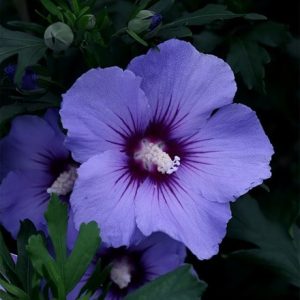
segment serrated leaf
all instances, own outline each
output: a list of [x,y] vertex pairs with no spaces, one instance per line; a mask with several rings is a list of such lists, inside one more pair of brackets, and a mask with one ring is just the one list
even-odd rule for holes
[[65,261],[67,256],[66,239],[67,225],[67,221],[68,209],[66,204],[60,201],[57,195],[51,193],[51,198],[46,212],[45,213],[45,219],[47,220],[49,236],[54,247],[55,253],[55,259],[57,264],[60,269],[60,273],[63,274]]
[[49,254],[44,244],[43,239],[41,235],[35,235],[30,237],[28,244],[26,248],[31,258],[32,263],[35,269],[42,277],[46,278],[52,287],[52,291],[57,291],[58,297],[64,299],[65,295],[64,281],[60,274],[60,271],[56,264],[54,260]]
[[158,278],[126,296],[124,300],[149,300],[147,299],[164,300],[168,299],[177,300],[199,300],[202,294],[205,290],[207,286],[205,282],[198,280],[192,273],[192,267],[189,265],[185,265],[181,267]]
[[257,202],[249,196],[244,196],[232,205],[232,209],[233,217],[228,226],[228,236],[232,238],[249,242],[257,246],[258,249],[241,250],[233,253],[235,256],[253,259],[270,267],[277,273],[285,277],[290,283],[300,287],[300,252],[299,243],[300,235],[296,234],[293,239],[290,235],[287,229],[278,222],[267,219],[261,210]]
[[87,224],[81,224],[76,242],[73,250],[70,255],[67,259],[65,266],[65,275],[67,293],[72,290],[83,275],[87,269],[97,251],[100,244],[99,229],[96,222],[91,222]]
[[227,61],[235,72],[240,74],[247,87],[250,89],[254,88],[257,90],[264,92],[265,90],[264,80],[265,74],[264,65],[270,62],[270,57],[267,51],[256,42],[246,36],[245,37],[236,39],[232,41],[227,58]]
[[255,26],[251,32],[249,36],[253,39],[267,46],[274,47],[276,47],[288,42],[291,37],[291,36],[286,25],[270,21],[266,22],[264,22]]
[[24,32],[12,31],[0,26],[0,46],[1,44],[0,53],[0,64],[6,59],[14,55],[18,55],[18,61],[17,68],[15,76],[15,82],[20,86],[25,69],[29,66],[36,64],[43,56],[47,48],[45,45],[43,40]]

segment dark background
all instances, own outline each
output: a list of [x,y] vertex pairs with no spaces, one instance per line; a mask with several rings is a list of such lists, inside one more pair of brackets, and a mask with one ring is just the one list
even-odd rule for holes
[[[210,3],[225,3],[233,12],[253,12],[263,14],[271,20],[288,25],[292,37],[284,46],[267,49],[271,57],[271,62],[266,65],[265,71],[266,93],[248,89],[239,76],[237,76],[238,90],[235,101],[246,104],[256,111],[261,122],[274,147],[275,151],[272,161],[272,178],[265,183],[270,191],[267,191],[260,186],[249,193],[258,200],[261,209],[267,217],[275,223],[285,222],[286,218],[291,218],[299,208],[299,202],[300,166],[299,162],[300,144],[300,108],[299,104],[300,92],[299,86],[300,36],[299,11],[300,11],[299,1],[273,1],[269,0],[253,1],[226,0],[222,1],[176,1],[177,5],[166,17],[172,19],[181,11],[192,12]],[[294,299],[300,299],[299,290],[276,272],[276,265],[264,264],[258,261],[229,256],[233,251],[254,248],[253,244],[236,240],[227,236],[221,246],[220,254],[207,261],[197,261],[190,253],[187,261],[192,262],[199,275],[199,277],[208,283],[208,288],[202,299],[237,299],[241,300]],[[3,26],[8,21],[23,18],[37,22],[41,21],[34,11],[36,8],[42,9],[39,1],[28,1],[28,14],[22,14],[21,1],[17,1],[19,9],[15,8],[13,1],[2,1],[0,3],[1,14],[0,22]],[[125,50],[118,57],[117,65],[125,66],[133,56],[146,51],[141,45],[135,45]],[[64,83],[67,88],[76,77],[86,69],[85,65],[78,63],[69,69],[68,78],[64,77]],[[214,48],[212,53],[224,58],[228,49],[224,46]],[[1,89],[1,105],[6,104],[11,101],[6,90]],[[242,29],[242,25],[231,21],[228,27],[233,28],[237,27]],[[201,32],[202,28],[191,27],[194,34]],[[228,35],[230,31],[225,27],[223,33]],[[111,65],[110,61],[104,61],[102,65]],[[56,73],[56,79],[60,81],[60,76]]]

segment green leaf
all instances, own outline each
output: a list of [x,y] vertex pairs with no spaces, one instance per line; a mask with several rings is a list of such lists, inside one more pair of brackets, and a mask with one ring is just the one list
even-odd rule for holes
[[2,290],[0,290],[0,299],[3,300],[16,300],[18,299],[10,295]]
[[250,89],[254,88],[262,92],[265,92],[265,88],[264,81],[265,74],[264,65],[270,62],[270,56],[266,50],[251,39],[246,36],[245,37],[236,39],[232,41],[229,52],[227,57],[227,61],[235,72],[240,74],[247,87]]
[[208,4],[203,8],[196,11],[192,13],[190,13],[172,22],[162,26],[162,28],[172,27],[177,26],[196,26],[205,25],[217,20],[224,20],[237,18],[243,16],[243,14],[236,14],[228,10],[227,10],[226,6],[217,4]]
[[196,48],[200,51],[206,53],[210,53],[220,44],[221,44],[224,39],[222,36],[218,35],[211,31],[207,30],[203,30],[201,33],[194,35],[193,34],[194,41],[193,43]]
[[60,271],[55,262],[48,252],[44,244],[43,239],[41,235],[35,235],[30,237],[28,245],[26,248],[31,258],[32,263],[36,271],[50,283],[52,290],[57,292],[58,297],[62,297],[59,299],[64,299],[65,295],[64,281],[60,274]]
[[17,299],[22,300],[30,300],[30,299],[27,294],[18,287],[1,279],[0,280],[0,285],[8,292],[13,295],[17,297]]
[[33,277],[34,271],[26,249],[28,243],[28,239],[33,235],[37,233],[35,227],[31,221],[26,220],[21,222],[20,230],[17,237],[17,245],[18,253],[16,267],[16,271],[19,278],[22,284],[24,290],[27,294],[31,295],[31,291],[33,287]]
[[15,29],[23,31],[26,30],[34,32],[39,34],[43,34],[45,30],[46,29],[42,26],[36,23],[31,22],[19,21],[10,21],[6,23],[8,25],[15,28]]
[[267,219],[261,210],[257,202],[249,196],[244,196],[232,205],[232,211],[233,217],[228,226],[228,237],[249,242],[256,245],[257,249],[242,250],[234,252],[232,256],[250,259],[268,266],[280,275],[286,278],[290,283],[300,287],[300,235],[298,226],[294,228],[294,237],[291,236],[285,226],[273,220]]
[[78,237],[72,252],[67,259],[65,266],[65,272],[66,286],[67,292],[72,290],[83,275],[87,269],[93,258],[100,244],[99,229],[96,222],[91,222],[87,224],[81,224],[79,231]]
[[47,221],[48,227],[49,236],[51,237],[51,241],[54,247],[55,253],[55,259],[57,264],[61,271],[60,272],[63,277],[64,270],[64,266],[66,259],[67,255],[66,240],[67,224],[68,220],[67,219],[68,209],[66,204],[60,201],[57,195],[51,193],[51,199],[49,202],[48,208],[45,213],[45,217]]
[[126,296],[124,300],[149,300],[147,299],[164,300],[168,299],[177,300],[199,300],[201,296],[206,288],[206,283],[197,279],[193,274],[191,265],[185,265],[175,270],[166,274],[145,285],[127,296]]
[[17,68],[15,76],[15,82],[20,86],[21,82],[25,69],[29,66],[36,64],[43,56],[47,48],[46,47],[43,40],[24,32],[12,31],[0,26],[0,46],[1,44],[0,53],[0,64],[6,59],[14,55],[18,55],[18,61]]
[[48,0],[41,0],[42,5],[52,14],[56,16],[61,20],[63,19],[62,13],[60,9],[59,10],[59,6],[55,5],[52,1]]
[[251,38],[267,46],[274,47],[276,47],[282,45],[286,43],[290,40],[291,36],[286,25],[270,21],[266,22],[264,22],[255,26],[251,32],[250,35]]
[[135,40],[139,43],[146,47],[148,46],[148,43],[144,40],[138,35],[134,32],[130,30],[126,30],[127,33]]

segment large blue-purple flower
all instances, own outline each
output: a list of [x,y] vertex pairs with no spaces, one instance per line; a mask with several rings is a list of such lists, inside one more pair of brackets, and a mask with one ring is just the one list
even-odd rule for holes
[[0,180],[3,179],[0,186],[0,223],[16,237],[19,227],[19,221],[29,218],[36,225],[38,229],[44,229],[44,220],[43,216],[46,209],[51,192],[54,192],[64,197],[68,195],[72,189],[76,176],[76,168],[70,157],[69,151],[65,148],[63,144],[65,137],[58,126],[58,112],[50,109],[43,118],[28,115],[16,117],[12,123],[12,127],[8,135],[0,141],[0,163],[1,167]]
[[226,232],[226,225],[231,216],[229,203],[270,177],[269,163],[273,153],[273,149],[255,113],[245,105],[232,103],[236,90],[233,72],[224,61],[212,55],[201,54],[189,43],[177,40],[168,40],[146,54],[133,59],[125,71],[117,67],[92,69],[80,77],[64,96],[61,112],[63,125],[68,131],[66,144],[75,159],[82,164],[78,172],[79,176],[70,199],[76,227],[82,222],[96,220],[100,226],[103,240],[115,247],[129,244],[136,227],[146,236],[157,231],[161,231],[182,242],[200,259],[208,258],[217,253],[219,244]]
[[184,245],[174,240],[168,236],[162,233],[154,233],[137,244],[118,248],[102,247],[93,264],[88,271],[83,277],[77,287],[68,295],[68,299],[74,299],[93,271],[97,259],[100,257],[103,265],[111,264],[110,278],[113,284],[104,300],[117,300],[121,299],[131,292],[148,282],[153,280],[158,277],[175,269],[183,264],[186,256],[186,251]]

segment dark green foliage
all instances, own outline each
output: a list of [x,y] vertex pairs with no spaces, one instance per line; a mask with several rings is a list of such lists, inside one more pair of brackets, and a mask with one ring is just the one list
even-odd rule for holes
[[[231,255],[245,259],[250,259],[266,265],[282,276],[284,276],[289,283],[300,287],[300,250],[299,246],[300,242],[300,228],[292,222],[290,230],[281,224],[280,220],[274,221],[268,219],[261,210],[256,200],[248,196],[245,196],[237,201],[233,206],[233,217],[229,225],[228,232],[229,237],[249,242],[257,246],[259,248],[235,251]],[[294,211],[290,210],[290,214],[296,214],[299,209]]]
[[18,55],[18,61],[17,68],[15,76],[15,82],[19,85],[21,82],[22,77],[26,68],[35,64],[45,55],[46,47],[43,40],[34,36],[30,34],[25,33],[16,31],[11,31],[1,26],[0,27],[0,46],[1,44],[0,53],[0,63],[6,59],[14,55]]
[[124,300],[145,300],[150,299],[163,300],[167,299],[178,300],[194,300],[201,299],[201,294],[205,291],[206,287],[206,283],[197,279],[193,273],[192,267],[190,265],[186,265],[181,267],[174,271],[162,276],[155,280],[147,284],[136,291],[128,295]]

